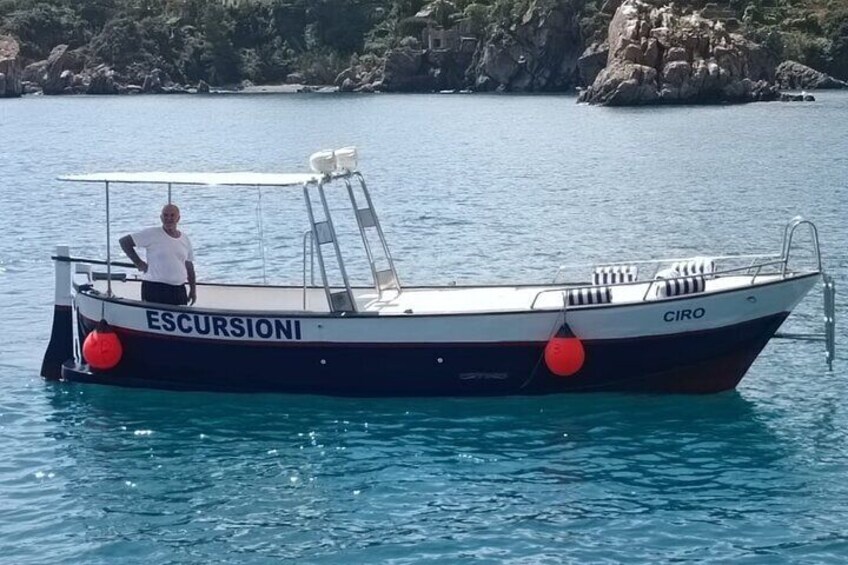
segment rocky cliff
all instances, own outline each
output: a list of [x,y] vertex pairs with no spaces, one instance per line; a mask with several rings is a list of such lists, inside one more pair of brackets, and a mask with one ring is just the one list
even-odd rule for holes
[[585,48],[579,22],[583,3],[578,0],[559,0],[554,2],[529,2],[525,10],[514,20],[505,20],[489,27],[486,33],[478,37],[465,37],[461,45],[451,49],[423,49],[417,46],[418,41],[409,41],[406,46],[391,50],[385,55],[383,64],[375,70],[366,69],[358,62],[338,76],[335,84],[344,91],[419,92],[423,91],[462,90],[511,92],[546,92],[571,90],[581,82],[578,61]]
[[779,87],[784,89],[795,90],[835,89],[848,88],[848,83],[838,80],[831,76],[811,68],[795,61],[785,61],[776,68],[776,81]]
[[[673,4],[667,0],[497,0],[406,2],[395,0],[344,3],[345,10],[313,10],[314,2],[182,2],[140,3],[129,0],[110,0],[95,19],[83,2],[0,0],[0,31],[17,39],[18,55],[10,56],[11,47],[0,53],[4,95],[22,92],[111,94],[144,92],[167,93],[226,88],[285,80],[294,86],[324,84],[336,77],[336,86],[343,91],[426,92],[448,90],[524,92],[565,92],[588,86],[581,99],[600,104],[686,103],[769,99],[774,95],[775,65],[783,58],[793,58],[848,80],[848,13],[837,0],[724,1],[684,0]],[[842,84],[791,65],[776,79],[781,87],[810,89]],[[39,7],[61,3],[52,13],[58,18],[48,32],[32,24],[45,18]]]
[[477,63],[473,70],[474,88],[479,91],[537,92],[570,90],[580,83],[577,62],[585,48],[579,24],[580,15],[579,6],[572,2],[544,3],[532,2],[519,21],[511,25],[498,27],[484,41],[477,54]]
[[0,97],[19,97],[22,93],[22,85],[21,78],[22,72],[19,55],[20,49],[18,43],[13,38],[6,36],[0,36]]
[[606,0],[591,22],[609,22],[607,32],[601,33],[586,24],[589,3],[579,0],[553,0],[545,2],[530,0],[523,11],[488,27],[485,34],[455,49],[422,49],[418,40],[409,37],[404,47],[391,50],[376,65],[372,57],[366,64],[356,63],[339,75],[335,84],[343,91],[425,92],[447,90],[526,92],[562,92],[584,87],[579,100],[595,104],[622,105],[685,103],[743,102],[777,99],[778,88],[836,88],[842,83],[799,64],[785,64],[778,78],[776,71],[779,60],[772,45],[767,48],[744,35],[754,29],[736,20],[733,11],[709,3],[696,10],[661,0]]
[[778,94],[774,81],[778,61],[768,50],[728,28],[725,23],[706,18],[700,11],[681,11],[671,4],[657,6],[640,0],[625,0],[618,8],[609,26],[608,36],[609,50],[606,66],[587,89],[581,93],[580,100],[595,104],[626,105],[673,103],[743,102],[775,99]]

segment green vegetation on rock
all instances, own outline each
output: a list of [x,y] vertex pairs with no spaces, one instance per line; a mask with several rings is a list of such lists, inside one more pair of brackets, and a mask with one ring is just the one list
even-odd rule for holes
[[[574,14],[580,49],[604,39],[616,0],[436,0],[428,3],[419,0],[0,0],[0,32],[19,39],[23,65],[46,59],[55,45],[66,44],[84,58],[87,69],[106,64],[126,83],[140,84],[157,68],[175,82],[192,85],[202,80],[214,85],[232,84],[247,80],[254,83],[297,82],[316,84],[332,84],[343,70],[353,66],[365,72],[380,65],[391,49],[421,47],[424,28],[455,29],[478,41],[472,65],[481,57],[480,48],[488,42],[507,46],[504,36],[520,44],[528,22],[544,25],[543,13]],[[737,21],[744,33],[773,51],[778,59],[793,59],[843,79],[848,78],[848,3],[844,0],[728,0],[711,6]],[[703,0],[682,0],[676,4],[711,9]],[[543,84],[561,85],[568,83],[562,80]]]

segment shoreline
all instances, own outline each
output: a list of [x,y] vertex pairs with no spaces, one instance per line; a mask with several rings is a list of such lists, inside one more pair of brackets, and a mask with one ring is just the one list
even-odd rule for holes
[[[351,96],[394,95],[407,96],[424,95],[455,96],[460,95],[480,97],[502,96],[511,97],[559,97],[573,100],[580,105],[604,107],[580,100],[580,90],[540,92],[508,92],[461,90],[438,91],[394,92],[377,91],[371,92],[353,92],[345,91],[335,86],[323,86],[295,84],[284,84],[280,85],[253,85],[241,88],[213,88],[206,92],[198,92],[197,88],[183,89],[176,91],[149,91],[133,90],[108,94],[91,94],[83,92],[69,92],[58,94],[45,94],[41,91],[22,93],[19,99],[80,97],[89,98],[105,97],[110,98],[161,96],[189,96],[216,97],[278,95],[338,95]],[[738,101],[716,100],[667,102],[620,107],[625,108],[729,106],[745,105],[760,102],[816,102],[816,97],[811,92],[820,95],[822,91],[829,91],[835,89],[781,89],[775,99]]]
[[268,85],[254,85],[243,87],[211,87],[208,92],[201,92],[195,87],[188,88],[181,87],[175,90],[145,91],[138,89],[131,89],[127,91],[108,94],[92,94],[84,92],[67,92],[55,94],[44,94],[42,90],[21,93],[21,97],[25,98],[38,97],[116,97],[153,96],[181,96],[190,95],[213,96],[252,95],[275,94],[340,94],[353,96],[372,95],[468,95],[499,96],[560,96],[575,98],[579,95],[579,90],[537,92],[477,91],[468,89],[456,90],[428,91],[398,91],[394,92],[380,91],[367,92],[363,91],[346,91],[336,86],[330,85],[282,84],[270,84]]

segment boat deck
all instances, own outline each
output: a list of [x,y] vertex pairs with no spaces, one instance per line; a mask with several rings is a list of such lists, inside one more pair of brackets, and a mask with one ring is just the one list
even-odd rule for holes
[[[560,309],[563,303],[562,292],[567,289],[586,288],[585,284],[562,285],[407,287],[400,293],[385,290],[381,298],[373,288],[354,288],[354,294],[358,312],[390,315],[499,312]],[[304,294],[304,287],[274,287],[214,284],[199,284],[197,306],[204,309],[273,312],[303,312],[326,313],[329,309],[323,287],[308,287]],[[649,290],[649,281],[611,286],[612,304],[629,304],[642,302],[656,299],[654,287]],[[749,274],[707,279],[704,294],[751,286],[752,278]],[[112,281],[112,291],[117,298],[140,301],[140,285],[138,280]],[[756,285],[780,279],[780,275],[770,274],[757,276]],[[93,286],[100,292],[106,292],[106,282],[98,280]]]

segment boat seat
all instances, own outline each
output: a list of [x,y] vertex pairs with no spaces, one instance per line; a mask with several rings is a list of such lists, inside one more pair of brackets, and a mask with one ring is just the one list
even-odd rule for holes
[[661,278],[658,273],[657,281],[655,284],[657,298],[662,298],[692,294],[703,292],[706,286],[705,278],[701,276],[666,278]]
[[671,265],[671,269],[677,271],[680,276],[704,276],[710,279],[715,271],[715,260],[709,257],[697,257],[689,260],[676,262]]
[[592,285],[602,285],[626,283],[637,281],[638,269],[635,265],[615,265],[595,268],[592,275]]
[[610,287],[606,286],[593,286],[567,290],[567,302],[568,306],[576,306],[600,304],[606,304],[612,302],[612,295]]

